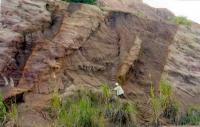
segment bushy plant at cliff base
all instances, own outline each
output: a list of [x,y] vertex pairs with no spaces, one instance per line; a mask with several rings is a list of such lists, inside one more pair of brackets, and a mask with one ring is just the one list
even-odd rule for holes
[[173,97],[172,90],[172,88],[169,82],[165,80],[162,80],[160,83],[160,96],[156,96],[154,93],[154,89],[155,88],[151,87],[150,94],[150,101],[153,113],[152,116],[152,123],[154,126],[158,126],[160,125],[160,121],[161,117],[164,117],[168,119],[172,123],[176,122],[176,118],[178,114],[179,108],[177,104],[172,97]]
[[182,125],[200,125],[200,106],[191,106],[188,110],[186,114],[182,116],[179,123]]
[[[78,91],[75,95],[68,97],[63,100],[64,101],[60,107],[61,108],[55,108],[60,110],[58,114],[56,122],[56,126],[61,127],[65,126],[68,127],[101,127],[114,126],[118,125],[118,127],[132,127],[136,124],[135,121],[136,107],[131,102],[125,101],[121,102],[121,100],[112,96],[109,87],[105,84],[103,84],[101,90],[103,91],[95,93],[91,91],[87,90],[82,90]],[[53,105],[52,104],[52,108],[55,109]],[[55,96],[53,99],[55,100]]]
[[95,4],[96,2],[96,0],[62,0],[68,2],[80,3],[91,4]]

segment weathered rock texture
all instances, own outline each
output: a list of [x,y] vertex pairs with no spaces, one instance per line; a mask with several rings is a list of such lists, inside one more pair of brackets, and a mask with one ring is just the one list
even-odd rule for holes
[[[81,87],[89,87],[95,89],[99,87],[102,82],[107,82],[112,86],[114,82],[120,80],[116,77],[122,72],[126,72],[125,79],[123,83],[124,87],[128,96],[139,103],[148,104],[148,98],[150,85],[154,84],[157,89],[167,58],[168,62],[166,70],[169,74],[169,78],[175,85],[181,88],[180,83],[189,88],[194,83],[198,88],[199,77],[197,69],[190,73],[186,73],[190,70],[185,71],[187,65],[186,60],[190,58],[192,62],[188,65],[197,67],[198,57],[198,48],[194,46],[199,46],[198,33],[190,32],[193,42],[185,46],[180,41],[186,37],[191,41],[188,35],[185,34],[186,30],[179,29],[176,35],[177,25],[169,24],[165,20],[174,15],[165,11],[160,11],[149,7],[138,2],[134,2],[129,5],[128,0],[124,1],[123,7],[128,10],[123,11],[115,11],[106,7],[99,8],[95,6],[88,5],[57,2],[50,2],[39,0],[3,0],[3,7],[0,30],[0,71],[2,75],[0,86],[0,91],[3,92],[5,99],[17,95],[24,93],[24,105],[28,105],[33,113],[32,109],[38,110],[47,103],[53,91],[59,89],[61,93],[68,94],[75,89]],[[4,86],[3,76],[13,78],[15,83],[15,87]],[[100,1],[100,5],[115,6],[114,1]],[[168,58],[169,45],[172,44],[171,54]],[[140,5],[142,14],[138,13],[139,9],[135,4]],[[141,45],[135,42],[138,37]],[[195,80],[186,80],[187,76]],[[180,55],[185,57],[183,63]],[[146,114],[140,117],[147,118]],[[132,56],[138,56],[138,58],[132,58]],[[143,112],[147,112],[142,106]],[[35,118],[30,115],[30,119]],[[126,63],[125,71],[123,68]],[[40,121],[41,116],[37,118]],[[123,9],[119,3],[119,7]],[[178,77],[181,74],[182,78]],[[180,88],[179,92],[183,91]]]
[[[170,47],[170,53],[169,53],[167,62],[165,68],[165,72],[163,76],[165,78],[169,80],[174,87],[175,89],[175,93],[182,104],[184,104],[186,107],[190,105],[200,104],[200,92],[199,79],[200,81],[199,75],[200,77],[199,71],[200,73],[199,66],[199,47],[200,41],[199,37],[200,31],[200,25],[196,23],[193,23],[191,28],[187,28],[182,26],[178,28],[177,32],[171,46]],[[133,0],[134,1],[126,0],[99,0],[100,3],[104,6],[113,8],[119,10],[133,13],[137,15],[145,17],[156,20],[162,20],[167,21],[173,17],[173,14],[168,11],[165,9],[155,9],[143,4],[139,1],[140,2]]]
[[198,28],[193,28],[195,27],[189,28],[179,27],[173,43],[170,47],[170,53],[168,59],[168,61],[165,68],[165,75],[174,87],[176,92],[175,92],[180,101],[186,106],[186,107],[191,105],[200,104],[200,60],[199,56],[200,50],[200,36],[199,38],[200,33],[200,29]]

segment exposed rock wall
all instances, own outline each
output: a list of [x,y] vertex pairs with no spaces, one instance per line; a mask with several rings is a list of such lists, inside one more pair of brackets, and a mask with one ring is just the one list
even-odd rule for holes
[[161,20],[163,21],[171,19],[171,18],[175,15],[166,9],[162,8],[153,8],[149,6],[144,3],[143,4],[143,0],[98,0],[99,5],[104,8],[108,8],[112,10],[116,10],[126,12],[130,12],[135,14],[136,15],[144,17],[151,19],[157,20],[157,21]]
[[[48,94],[52,91],[55,84],[51,85],[50,80],[56,80],[58,87],[56,88],[64,89],[64,86],[73,84],[78,85],[83,84],[97,87],[102,82],[108,82],[113,83],[116,79],[116,73],[130,49],[134,44],[135,37],[138,35],[142,42],[141,55],[136,64],[136,68],[132,67],[133,72],[129,72],[135,76],[130,79],[141,84],[149,83],[148,80],[153,80],[154,84],[158,84],[168,51],[168,46],[173,39],[173,36],[176,31],[176,27],[162,22],[149,19],[124,12],[118,12],[106,10],[102,10],[94,6],[75,4],[63,4],[67,6],[56,5],[55,3],[46,3],[42,1],[38,2],[28,1],[16,1],[10,4],[5,2],[4,8],[9,10],[9,13],[3,12],[3,17],[2,21],[3,27],[2,31],[9,30],[12,35],[18,34],[21,40],[17,44],[21,45],[12,56],[9,54],[14,61],[15,69],[8,73],[8,71],[0,71],[8,77],[16,77],[11,74],[17,70],[21,75],[15,83],[17,85],[15,92],[6,92],[6,96],[10,96],[14,93],[26,90],[32,90],[38,93]],[[6,61],[5,64],[1,65],[3,69],[8,68]],[[40,18],[34,16],[38,9]],[[16,45],[12,45],[8,50],[15,49]],[[25,11],[29,6],[33,11]],[[8,14],[13,13],[17,15],[18,17]],[[17,39],[14,35],[13,40]],[[7,38],[3,40],[9,41]],[[51,10],[51,14],[48,10],[47,9]]]
[[165,73],[164,77],[168,79],[174,87],[176,92],[175,92],[178,98],[186,107],[192,105],[200,104],[200,63],[199,65],[200,61],[199,55],[200,51],[200,39],[199,37],[200,33],[200,29],[195,27],[190,28],[180,27],[179,27],[173,43],[170,47],[170,53],[168,59],[168,61],[165,67]]
[[[163,75],[163,77],[169,80],[174,87],[176,96],[181,102],[181,103],[186,106],[183,107],[188,107],[189,105],[193,105],[200,104],[199,95],[200,97],[199,78],[199,60],[198,56],[199,50],[199,43],[200,25],[196,23],[192,23],[192,27],[190,28],[189,28],[182,26],[179,27],[174,39],[170,47],[170,51],[165,68],[165,72]],[[174,15],[166,9],[159,8],[159,9],[152,8],[144,4],[142,4],[142,1],[138,1],[132,0],[134,1],[126,0],[98,0],[101,4],[101,6],[108,7],[119,10],[133,13],[136,15],[149,18],[152,19],[159,21],[157,20],[165,21],[169,23],[169,19],[171,19]]]

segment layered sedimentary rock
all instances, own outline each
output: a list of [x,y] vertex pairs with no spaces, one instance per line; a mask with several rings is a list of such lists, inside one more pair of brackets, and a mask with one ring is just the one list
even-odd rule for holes
[[[134,43],[136,36],[138,36],[142,42],[140,53],[141,57],[137,59],[136,68],[133,66],[129,68],[130,73],[136,77],[130,78],[135,82],[144,83],[151,79],[156,84],[158,84],[168,51],[168,47],[176,31],[176,27],[172,25],[169,25],[164,22],[157,21],[138,16],[130,13],[122,12],[118,12],[107,10],[102,10],[97,7],[93,6],[77,4],[63,4],[48,3],[41,1],[37,2],[29,1],[17,1],[9,3],[5,2],[2,21],[2,33],[9,30],[13,37],[7,37],[9,40],[2,34],[2,42],[7,44],[10,42],[16,41],[19,46],[11,45],[11,48],[6,48],[11,52],[12,49],[13,54],[2,54],[2,59],[7,55],[14,60],[11,63],[13,68],[9,70],[8,62],[6,60],[2,66],[2,74],[8,77],[16,77],[12,74],[16,72],[21,74],[16,83],[16,89],[27,90],[33,90],[37,93],[42,93],[47,94],[51,92],[55,84],[51,85],[50,80],[56,80],[58,88],[64,89],[64,86],[73,84],[78,85],[82,84],[94,86],[98,86],[103,82],[109,82],[116,81],[117,70],[126,58]],[[6,97],[12,96],[12,92],[6,92]],[[32,11],[25,11],[28,7],[32,9]],[[37,11],[41,15],[34,16]],[[17,40],[17,35],[19,36]]]
[[170,47],[170,51],[168,59],[165,68],[165,73],[164,77],[168,79],[174,87],[176,95],[177,95],[179,101],[181,101],[186,107],[189,106],[193,105],[200,104],[200,64],[200,60],[199,56],[200,50],[199,51],[200,45],[200,39],[199,37],[200,33],[200,29],[195,27],[188,28],[184,27],[179,27],[179,28],[172,44]]
[[[200,77],[199,70],[199,43],[200,41],[198,35],[199,37],[200,31],[200,25],[196,23],[192,23],[192,27],[188,27],[180,26],[178,29],[174,39],[169,49],[169,53],[165,67],[164,73],[163,74],[163,78],[169,80],[172,85],[174,89],[174,92],[179,101],[186,107],[193,105],[200,104],[200,99],[199,101],[200,96],[199,75]],[[99,0],[100,3],[105,7],[109,7],[114,8],[119,10],[133,13],[137,15],[150,18],[150,19],[166,21],[168,22],[173,16],[174,15],[167,10],[162,8],[157,9],[148,6],[141,3],[141,1],[119,0],[108,0],[110,1],[103,0]]]

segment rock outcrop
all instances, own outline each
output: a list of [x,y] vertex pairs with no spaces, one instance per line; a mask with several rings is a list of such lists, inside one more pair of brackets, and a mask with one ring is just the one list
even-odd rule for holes
[[170,51],[167,64],[166,63],[164,77],[168,79],[174,87],[176,95],[177,95],[178,99],[179,100],[187,107],[193,105],[200,104],[200,70],[200,66],[199,62],[200,62],[199,56],[200,50],[199,51],[200,45],[200,40],[199,36],[200,32],[200,29],[195,27],[187,28],[183,27],[179,27],[179,28],[176,35],[175,36],[174,41],[170,47]]
[[[157,89],[165,66],[165,72],[169,74],[167,78],[177,87],[177,96],[184,101],[186,97],[190,98],[197,95],[198,91],[192,92],[188,89],[199,89],[199,84],[200,80],[199,73],[198,57],[199,49],[199,33],[182,28],[178,28],[177,26],[166,21],[174,15],[164,9],[154,9],[137,1],[132,1],[124,0],[122,4],[112,1],[99,1],[100,7],[89,5],[39,0],[2,0],[2,13],[0,29],[0,72],[2,76],[0,80],[0,89],[6,100],[10,97],[24,94],[23,97],[24,104],[33,109],[39,109],[45,106],[54,90],[60,90],[61,93],[67,94],[79,87],[88,87],[94,89],[98,89],[102,82],[107,82],[112,86],[114,82],[119,81],[117,77],[122,71],[120,70],[126,61],[128,61],[126,68],[123,84],[127,94],[130,98],[144,104],[148,103],[149,88],[153,83]],[[3,76],[13,78],[15,87],[5,86]],[[114,7],[122,9],[117,11],[108,7]],[[139,37],[139,44],[133,42],[137,41]],[[137,56],[139,57],[133,59],[132,56]],[[197,98],[195,103],[200,103]],[[171,51],[168,57],[170,46]],[[135,55],[133,50],[136,51]],[[31,110],[30,112],[36,112]]]

